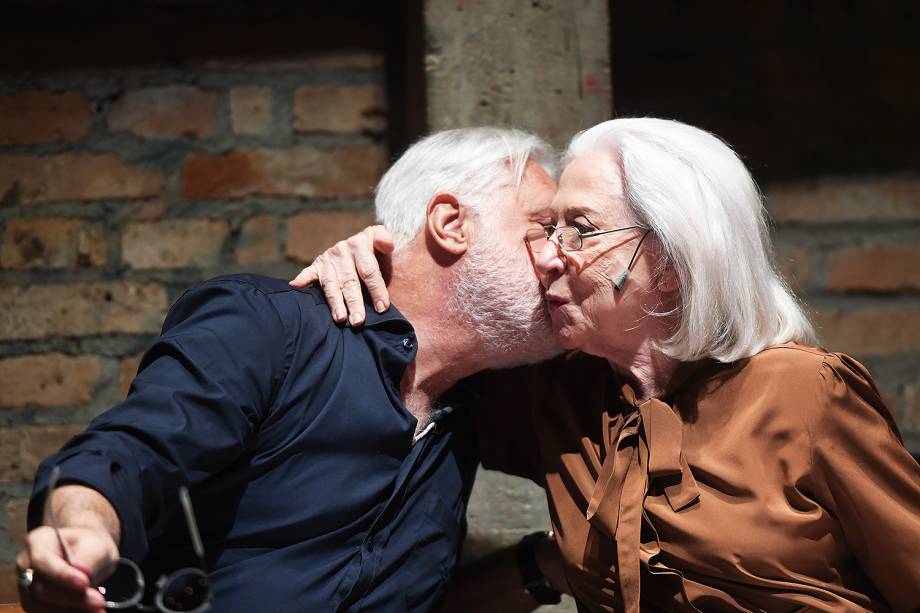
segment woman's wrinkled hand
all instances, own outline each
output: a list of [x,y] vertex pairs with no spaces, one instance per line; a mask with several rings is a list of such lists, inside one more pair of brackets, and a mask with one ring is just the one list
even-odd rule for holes
[[334,320],[339,323],[347,318],[352,325],[362,324],[366,318],[362,291],[362,284],[366,287],[377,312],[382,314],[389,306],[389,296],[375,252],[384,255],[392,253],[394,245],[391,235],[382,225],[368,226],[359,233],[337,243],[315,259],[312,264],[302,270],[289,284],[295,287],[303,287],[317,281],[322,288]]

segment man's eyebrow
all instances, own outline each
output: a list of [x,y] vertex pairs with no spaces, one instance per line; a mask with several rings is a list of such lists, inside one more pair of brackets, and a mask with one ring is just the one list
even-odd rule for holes
[[552,207],[548,204],[537,206],[533,203],[524,203],[521,210],[526,217],[547,216],[551,215],[552,211]]

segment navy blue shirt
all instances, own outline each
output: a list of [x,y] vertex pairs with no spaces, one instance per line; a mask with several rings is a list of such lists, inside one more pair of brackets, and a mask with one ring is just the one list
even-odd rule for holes
[[116,508],[122,524],[121,554],[141,562],[152,584],[159,574],[188,564],[189,538],[178,503],[177,488],[188,484],[205,545],[217,611],[429,610],[437,604],[465,533],[464,513],[477,462],[474,439],[462,411],[441,410],[435,427],[413,444],[416,421],[400,400],[400,378],[418,350],[412,326],[394,307],[381,316],[368,309],[366,325],[358,329],[334,324],[319,289],[294,289],[281,280],[243,275],[213,279],[187,292],[169,311],[161,336],[144,357],[127,400],[94,419],[88,428],[40,466],[29,511],[30,527],[40,523],[44,493],[52,464],[61,465],[61,482],[81,483],[100,491]]

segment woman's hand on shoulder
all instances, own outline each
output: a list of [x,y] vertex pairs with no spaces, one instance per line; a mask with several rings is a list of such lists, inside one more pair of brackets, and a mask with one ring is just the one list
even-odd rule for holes
[[304,287],[317,281],[324,292],[330,312],[336,322],[342,322],[347,318],[352,325],[362,324],[365,319],[365,310],[362,292],[362,284],[366,287],[377,312],[382,314],[389,306],[389,294],[375,254],[388,255],[394,250],[394,243],[391,235],[383,226],[375,225],[366,228],[357,234],[338,242],[319,256],[307,267],[302,270],[289,284],[295,287]]

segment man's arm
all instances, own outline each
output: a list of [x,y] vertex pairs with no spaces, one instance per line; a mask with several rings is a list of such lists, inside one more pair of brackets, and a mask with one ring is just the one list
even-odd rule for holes
[[[169,312],[161,336],[145,356],[127,400],[93,420],[88,428],[40,466],[29,510],[30,548],[21,558],[20,568],[33,568],[33,585],[26,597],[40,601],[49,583],[72,589],[89,586],[85,578],[77,582],[79,575],[89,576],[96,561],[119,554],[139,561],[146,556],[149,540],[161,534],[178,505],[178,488],[182,485],[195,486],[235,462],[248,448],[258,427],[270,409],[275,388],[283,378],[289,353],[287,326],[264,291],[243,277],[209,281],[186,293]],[[54,491],[54,510],[69,544],[80,563],[69,569],[57,564],[50,574],[36,568],[35,556],[63,560],[56,538],[42,515],[51,468],[59,465],[62,486]]]

